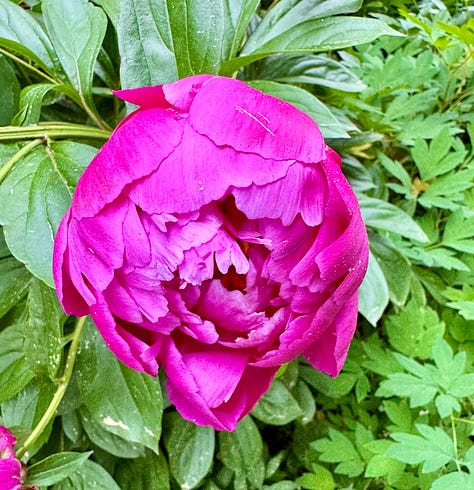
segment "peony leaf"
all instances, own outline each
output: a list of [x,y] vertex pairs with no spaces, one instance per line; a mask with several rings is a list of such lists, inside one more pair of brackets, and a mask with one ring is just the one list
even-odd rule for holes
[[380,266],[377,260],[371,252],[370,254],[367,272],[359,290],[359,311],[371,324],[375,326],[377,322],[381,317],[389,301],[389,292],[387,282]]
[[356,12],[361,6],[361,0],[286,0],[278,2],[273,8],[272,7],[248,39],[244,49],[245,53],[250,53],[256,50],[278,36],[287,32],[292,28],[304,22],[340,14]]
[[76,0],[72,2],[65,0],[43,0],[42,5],[43,15],[46,28],[53,44],[56,54],[60,61],[66,75],[72,85],[80,95],[80,100],[92,106],[92,85],[95,63],[104,38],[107,26],[107,18],[103,10],[90,4],[87,0]]
[[28,485],[39,485],[49,486],[62,480],[79,469],[92,453],[92,451],[83,453],[71,452],[63,452],[51,455],[28,468]]
[[181,488],[191,489],[196,487],[206,475],[211,467],[213,461],[215,441],[214,430],[209,427],[198,426],[186,421],[178,414],[174,412],[169,414],[164,418],[163,441],[168,454],[169,465],[171,473],[179,484]]
[[165,0],[120,0],[120,14],[117,31],[119,47],[121,58],[121,79],[123,88],[128,88],[174,82],[178,77],[177,68],[173,48],[170,23]]
[[77,471],[66,479],[55,485],[54,490],[88,490],[92,488],[96,490],[120,490],[119,486],[107,471],[100,465],[90,460],[86,460]]
[[143,490],[156,488],[162,490],[170,490],[170,481],[168,465],[165,457],[163,451],[158,455],[148,451],[145,457],[130,459],[121,462],[114,476],[121,489],[141,489]]
[[20,91],[20,86],[12,66],[5,57],[1,56],[0,59],[0,126],[9,125],[18,108],[18,104]]
[[133,443],[139,443],[157,452],[161,429],[162,400],[160,386],[158,379],[132,370],[118,361],[109,350],[90,320],[86,325],[77,362],[77,377],[79,389],[83,401],[94,421],[107,431]]
[[270,425],[285,425],[304,414],[298,403],[288,389],[281,381],[275,380],[268,391],[266,392],[253,409],[252,415],[259,420]]
[[370,42],[383,35],[400,36],[401,34],[387,26],[384,22],[375,19],[339,16],[306,21],[291,28],[254,50],[248,52],[245,45],[243,51],[245,55],[232,59],[222,64],[221,75],[231,74],[240,68],[253,62],[271,55],[286,53],[309,53],[329,51]]
[[56,56],[51,42],[43,30],[39,23],[37,23],[33,16],[20,7],[8,0],[0,0],[0,46],[8,48],[23,55],[28,59],[31,59],[43,67],[54,68],[56,63]]
[[65,213],[71,201],[71,195],[79,177],[97,150],[87,145],[66,141],[52,143],[48,148],[39,146],[19,161],[0,186],[0,222],[4,227],[5,239],[14,256],[21,262],[36,276],[52,287],[54,286],[51,269],[51,261],[53,246],[53,238],[62,217]]

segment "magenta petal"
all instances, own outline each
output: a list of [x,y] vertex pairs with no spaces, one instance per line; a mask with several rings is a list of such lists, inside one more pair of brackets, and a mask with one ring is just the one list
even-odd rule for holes
[[238,188],[233,191],[237,208],[243,212],[250,219],[258,219],[265,218],[280,219],[284,226],[289,226],[294,220],[297,214],[301,213],[304,221],[310,226],[316,226],[322,222],[327,191],[326,179],[319,166],[306,166],[296,163],[290,166],[286,175],[280,179],[262,186],[253,185],[247,188]]
[[289,104],[252,88],[240,81],[220,77],[216,77],[207,81],[195,96],[189,113],[191,125],[199,133],[207,136],[219,147],[229,146],[240,152],[257,154],[263,157],[281,160],[296,160],[309,163],[318,162],[324,158],[325,148],[320,130],[310,117]]
[[118,325],[111,313],[107,304],[100,292],[97,296],[97,302],[91,309],[91,316],[98,329],[108,346],[119,360],[131,368],[138,371],[156,375],[158,368],[156,360],[145,362],[141,359],[141,353],[145,351],[149,346],[132,335],[131,335]]
[[0,459],[0,488],[3,490],[21,490],[22,486],[21,481],[21,464],[19,460],[15,459]]
[[53,276],[56,286],[58,297],[66,313],[80,317],[88,314],[89,310],[86,298],[88,298],[90,303],[95,301],[94,297],[90,290],[85,286],[81,277],[80,283],[85,288],[81,293],[79,290],[80,286],[76,286],[72,279],[73,273],[70,268],[70,262],[67,237],[71,211],[69,209],[61,222],[54,242],[53,259]]
[[335,317],[330,328],[320,337],[305,350],[303,354],[306,358],[315,368],[333,376],[337,376],[342,368],[356,327],[358,304],[357,292],[347,301]]
[[[79,180],[73,199],[74,216],[78,218],[95,216],[104,206],[113,201],[118,197],[126,185],[155,171],[161,162],[174,151],[182,136],[183,121],[163,109],[149,109],[138,113],[116,129],[112,136],[99,152]],[[159,152],[155,151],[150,152],[150,148],[159,148]]]
[[210,408],[214,408],[229,400],[237,386],[247,363],[248,355],[242,352],[195,352],[183,355],[183,360],[187,367],[194,377],[198,385],[200,394]]
[[[256,154],[240,153],[229,147],[219,147],[206,137],[197,133],[187,125],[183,132],[182,142],[173,153],[161,163],[156,171],[147,178],[134,183],[130,189],[130,197],[142,209],[148,213],[185,213],[199,209],[214,200],[221,199],[231,187],[246,187],[254,183],[261,185],[283,177],[292,161],[265,159]],[[208,165],[212,161],[212,166]]]

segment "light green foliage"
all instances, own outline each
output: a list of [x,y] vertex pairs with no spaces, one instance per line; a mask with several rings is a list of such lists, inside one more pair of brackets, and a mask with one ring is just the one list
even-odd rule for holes
[[[474,25],[472,6],[462,0],[363,2],[359,0],[31,0],[24,2],[0,1],[0,424],[12,428],[29,474],[26,484],[54,490],[147,490],[151,489],[254,490],[333,490],[337,488],[413,490],[474,489],[473,411],[474,391]],[[369,234],[371,264],[359,294],[359,325],[342,372],[336,379],[316,370],[300,357],[281,368],[271,388],[232,434],[183,421],[162,392],[162,381],[124,367],[111,354],[89,320],[85,323],[63,315],[52,288],[51,261],[53,239],[81,173],[128,109],[110,93],[114,89],[171,82],[185,76],[204,72],[236,77],[303,110],[318,123],[328,144],[343,156],[343,168],[357,195]]]

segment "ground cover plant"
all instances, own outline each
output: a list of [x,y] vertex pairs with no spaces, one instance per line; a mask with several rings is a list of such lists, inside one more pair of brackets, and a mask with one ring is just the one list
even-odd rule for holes
[[[239,1],[31,0],[26,2],[0,1],[0,424],[13,432],[17,443],[2,429],[0,472],[24,462],[23,485],[47,489],[269,489],[278,490],[354,488],[359,489],[474,489],[473,408],[474,384],[474,165],[473,161],[474,119],[474,8],[464,1],[378,1],[321,0]],[[128,369],[111,354],[89,318],[66,317],[58,303],[51,272],[53,238],[80,175],[130,108],[112,95],[112,90],[171,82],[200,72],[232,76],[299,107],[318,123],[328,144],[342,155],[344,172],[357,194],[370,239],[369,268],[359,294],[359,323],[345,366],[337,379],[321,373],[300,358],[283,365],[268,391],[234,432],[218,431],[184,421],[167,399],[163,374],[156,378]]]

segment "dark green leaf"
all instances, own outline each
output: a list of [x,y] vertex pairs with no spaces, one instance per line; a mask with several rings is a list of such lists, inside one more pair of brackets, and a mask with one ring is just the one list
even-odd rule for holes
[[303,56],[295,55],[291,56],[276,56],[268,59],[264,64],[265,68],[260,78],[295,84],[300,83],[324,86],[347,92],[361,92],[365,87],[364,83],[347,67],[340,62],[336,61],[325,55],[307,55]]
[[9,125],[18,108],[20,89],[20,85],[17,79],[14,71],[9,61],[4,56],[0,55],[0,126]]
[[[9,0],[0,0],[0,37],[13,42],[22,49],[23,53],[29,59],[29,51],[44,66],[50,68],[54,68],[56,61],[56,55],[49,39],[38,22],[26,11]],[[11,44],[6,44],[2,42],[1,45],[11,47]]]
[[247,55],[231,59],[222,65],[222,74],[229,74],[241,67],[268,56],[281,53],[310,53],[328,51],[339,49],[369,42],[383,35],[400,35],[380,20],[365,18],[339,16],[306,21],[291,28],[250,52],[244,45],[243,52]]
[[286,386],[282,382],[277,379],[272,384],[270,388],[257,403],[252,411],[252,415],[263,422],[272,425],[284,425],[300,417],[303,413],[301,408]]
[[121,79],[123,88],[127,88],[174,82],[178,77],[178,72],[174,55],[169,16],[165,0],[120,0],[120,17],[118,25],[118,40],[121,58]]
[[163,438],[164,443],[168,456],[170,472],[182,488],[191,489],[199,485],[210,469],[213,461],[215,440],[213,428],[198,426],[185,420],[178,414],[174,412],[166,415],[164,419]]
[[81,102],[92,107],[92,85],[95,63],[106,32],[107,19],[102,9],[94,6],[86,0],[76,0],[72,3],[68,0],[43,0],[42,7],[45,24],[58,57],[69,81],[79,94]]
[[29,382],[33,377],[33,372],[30,368],[30,364],[25,360],[23,349],[23,333],[20,325],[13,325],[0,332],[0,402],[7,400],[22,390]]
[[121,490],[117,484],[107,471],[100,465],[87,459],[80,468],[73,474],[53,487],[54,490],[88,490],[92,489],[97,490]]
[[408,261],[395,247],[391,242],[380,235],[374,233],[370,235],[370,248],[382,271],[388,286],[390,300],[398,306],[402,306],[406,301],[410,290],[411,278],[411,268]]
[[261,435],[257,427],[250,416],[246,416],[238,425],[234,432],[219,432],[220,455],[223,463],[229,468],[238,474],[242,475],[251,480],[253,480],[258,466],[262,458],[262,453],[263,447]]
[[121,462],[115,475],[117,482],[122,490],[151,490],[156,488],[158,490],[170,490],[169,472],[167,462],[163,452],[157,455],[148,451],[145,457],[138,458]]
[[62,320],[63,314],[57,299],[56,292],[37,279],[32,279],[29,288],[26,314],[26,318],[24,322],[24,329],[25,341],[24,345],[25,357],[30,364],[32,370],[36,372],[45,371],[53,381],[56,376],[61,360],[62,354]]
[[309,115],[317,124],[325,138],[348,138],[349,136],[340,123],[337,118],[333,115],[328,107],[307,91],[295,86],[268,81],[252,81],[249,85],[273,96],[284,100],[290,103]]
[[384,275],[376,258],[370,253],[369,258],[369,262],[367,271],[359,291],[359,311],[371,324],[375,326],[377,322],[381,317],[389,301],[389,289]]
[[340,14],[356,12],[361,6],[362,0],[283,0],[275,5],[267,14],[249,38],[244,48],[244,53],[251,53],[271,40],[280,35],[287,32],[292,28],[304,22]]
[[406,213],[398,207],[383,200],[369,197],[361,194],[358,197],[363,218],[367,226],[387,231],[425,243],[429,241],[427,236],[418,224]]
[[94,419],[90,413],[86,408],[81,407],[80,411],[82,427],[92,443],[110,454],[120,458],[132,458],[143,457],[145,453],[145,448],[143,445],[129,441],[111,432],[105,427]]
[[13,254],[34,274],[50,286],[54,286],[51,269],[51,261],[53,245],[53,237],[57,230],[60,221],[70,204],[72,193],[79,177],[96,152],[95,148],[79,143],[67,141],[52,142],[48,147],[39,146],[19,161],[0,186],[0,222],[4,227],[6,241]]
[[22,264],[12,257],[0,258],[0,277],[2,278],[0,282],[0,318],[4,316],[7,312],[25,296],[29,284],[31,280],[31,275]]
[[146,374],[137,372],[120,363],[106,346],[93,324],[89,321],[86,325],[77,361],[77,380],[82,399],[92,418],[104,429],[130,442],[142,444],[157,452],[161,429],[162,400],[159,380]]
[[64,479],[79,469],[92,453],[92,451],[84,453],[64,452],[54,454],[33,465],[28,468],[28,477],[27,484],[32,485],[45,486],[52,485]]

